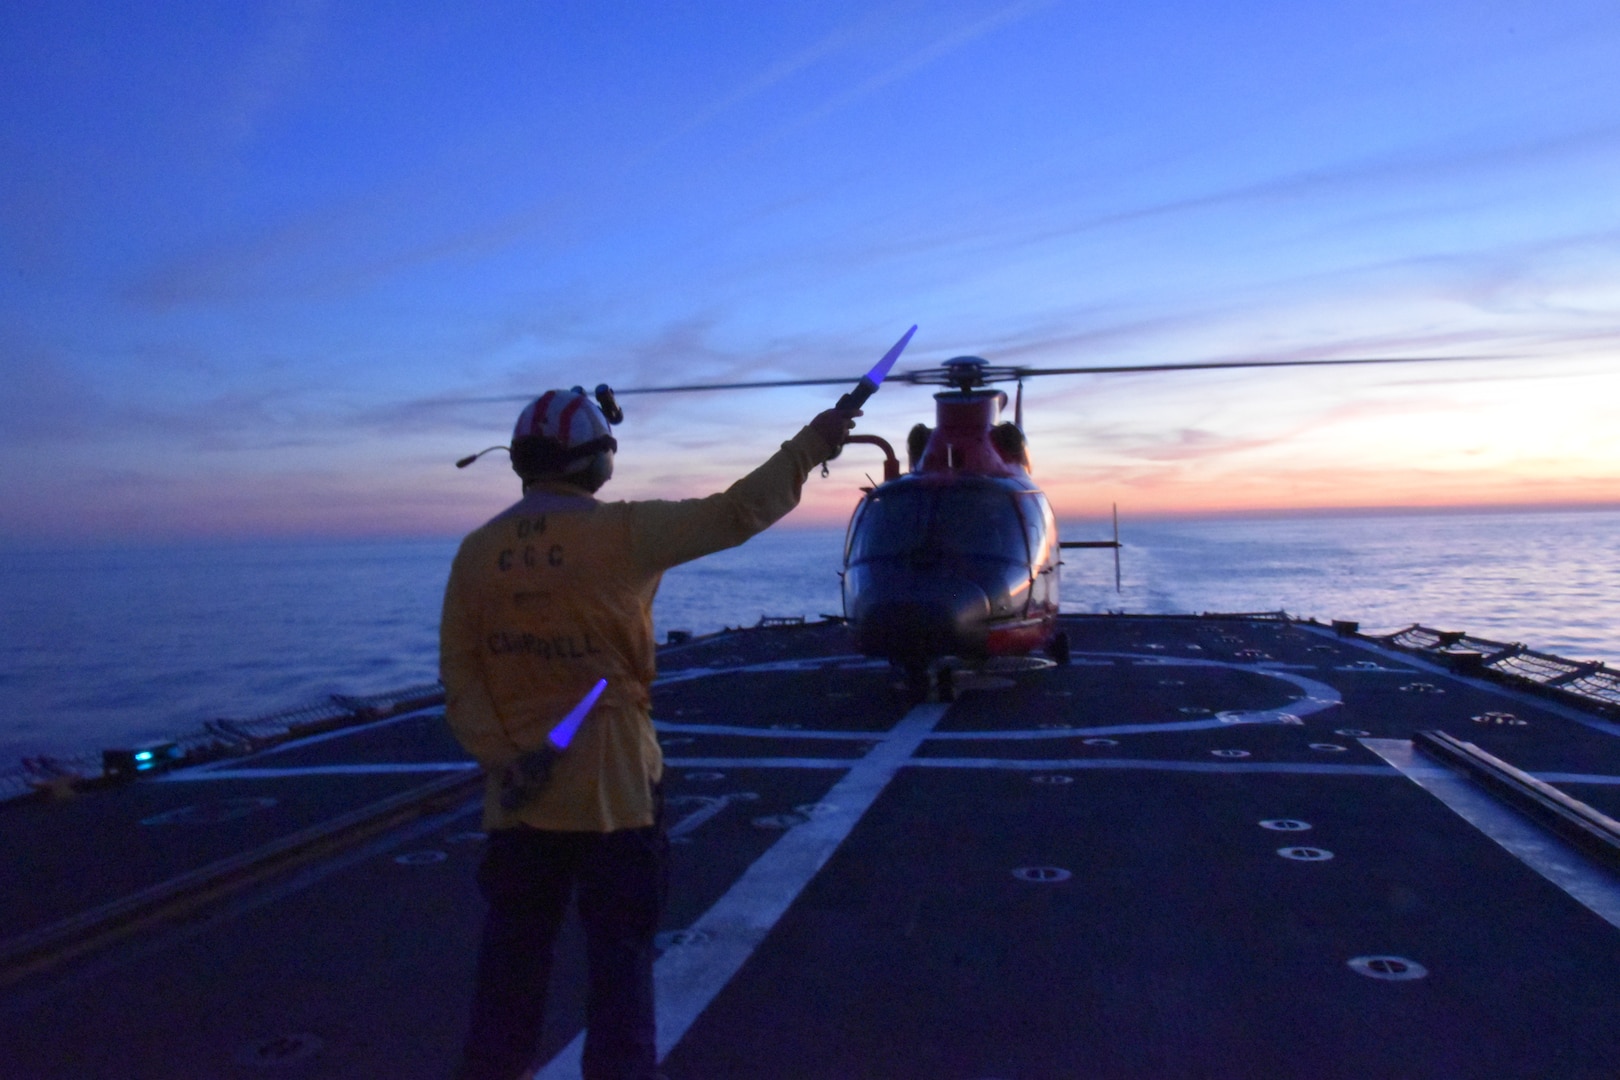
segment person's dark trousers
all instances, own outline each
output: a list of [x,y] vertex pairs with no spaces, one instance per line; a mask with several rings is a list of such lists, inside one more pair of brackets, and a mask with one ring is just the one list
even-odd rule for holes
[[457,1080],[514,1080],[532,1064],[539,1045],[555,941],[571,894],[577,887],[578,907],[587,942],[588,984],[583,1074],[586,1080],[644,1080],[655,1076],[656,1056],[653,984],[654,939],[668,887],[668,841],[661,826],[605,833],[558,832],[521,827],[492,831],[477,880],[490,905],[480,947],[472,1014]]

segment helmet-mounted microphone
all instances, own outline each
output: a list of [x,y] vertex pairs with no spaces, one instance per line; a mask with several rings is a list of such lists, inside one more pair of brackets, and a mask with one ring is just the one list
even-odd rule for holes
[[483,455],[498,450],[505,450],[510,452],[510,447],[503,445],[497,445],[461,459],[456,462],[457,469],[466,468]]

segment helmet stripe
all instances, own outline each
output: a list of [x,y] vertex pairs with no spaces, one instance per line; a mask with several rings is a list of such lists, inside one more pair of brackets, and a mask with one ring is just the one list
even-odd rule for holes
[[583,395],[575,394],[563,408],[558,420],[557,431],[557,439],[565,446],[571,445],[573,441],[571,434],[571,425],[574,418],[580,408],[587,400]]

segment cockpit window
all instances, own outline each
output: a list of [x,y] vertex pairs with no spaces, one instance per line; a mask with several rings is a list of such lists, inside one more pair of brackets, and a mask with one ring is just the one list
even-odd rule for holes
[[1027,556],[1025,529],[1014,494],[995,486],[941,486],[914,484],[870,495],[851,531],[850,563],[871,559],[900,557],[922,552],[1026,562]]

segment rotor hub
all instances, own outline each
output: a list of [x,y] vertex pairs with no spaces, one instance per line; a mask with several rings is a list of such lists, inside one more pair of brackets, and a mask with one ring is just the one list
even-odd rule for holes
[[946,386],[964,392],[996,383],[1015,381],[1021,377],[1022,369],[992,365],[982,358],[973,356],[962,356],[947,361],[937,368],[924,369],[905,373],[903,377],[905,381],[913,384]]

